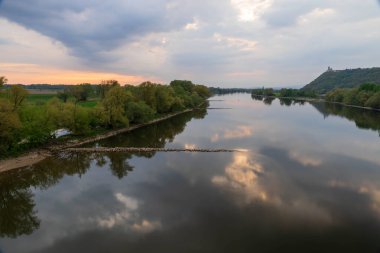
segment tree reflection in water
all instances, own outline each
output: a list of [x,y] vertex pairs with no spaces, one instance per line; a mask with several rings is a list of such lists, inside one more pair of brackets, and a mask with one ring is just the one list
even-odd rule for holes
[[[10,237],[15,238],[22,235],[28,235],[40,227],[40,222],[35,208],[34,195],[31,188],[45,190],[59,182],[66,175],[72,176],[76,175],[80,177],[86,173],[90,168],[91,162],[96,161],[97,166],[105,166],[109,161],[109,167],[113,175],[120,179],[126,176],[133,170],[133,166],[129,165],[128,160],[132,158],[132,155],[147,157],[151,157],[155,155],[155,151],[148,153],[122,154],[118,153],[96,154],[87,154],[67,153],[54,157],[50,157],[39,163],[33,166],[0,174],[0,237]],[[167,142],[172,142],[175,136],[184,131],[187,123],[193,118],[202,119],[207,113],[206,109],[202,109],[191,113],[187,113],[165,121],[137,130],[132,133],[102,141],[95,145],[132,146],[164,147]]]
[[[357,128],[378,131],[380,137],[380,112],[371,110],[356,108],[345,106],[338,104],[327,103],[321,102],[309,102],[302,100],[297,100],[285,98],[278,98],[281,106],[303,105],[306,103],[310,104],[319,112],[326,118],[330,116],[338,116],[354,122]],[[264,97],[252,96],[252,100],[261,101],[267,105],[271,105],[276,98],[270,97]]]
[[0,174],[0,237],[16,237],[25,234],[31,234],[34,230],[39,228],[40,222],[37,216],[34,208],[35,204],[33,199],[33,195],[27,184],[23,183],[23,181],[16,177],[6,177]]
[[354,122],[358,128],[371,130],[378,131],[380,137],[380,112],[376,111],[357,108],[349,107],[337,104],[325,103],[311,103],[311,105],[321,113],[325,118],[331,115],[335,116],[339,116],[347,119]]

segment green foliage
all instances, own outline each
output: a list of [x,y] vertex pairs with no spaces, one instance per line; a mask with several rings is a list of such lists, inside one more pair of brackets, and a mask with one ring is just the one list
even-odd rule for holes
[[19,149],[24,149],[38,146],[42,144],[47,142],[51,137],[50,132],[54,129],[52,123],[49,119],[45,106],[28,105],[20,109],[19,113],[21,122],[22,122],[22,126],[20,130],[20,139],[22,140]]
[[154,115],[154,111],[143,101],[139,101],[137,102],[129,102],[126,106],[126,113],[128,120],[129,118],[130,123],[133,123],[138,124],[147,122],[152,119],[153,119]]
[[89,100],[87,101],[83,101],[78,103],[78,105],[83,106],[81,107],[92,108],[98,105],[99,101],[97,100]]
[[206,86],[202,85],[196,85],[193,87],[193,91],[203,98],[209,98],[211,96],[211,92],[210,91]]
[[82,84],[78,85],[72,86],[67,90],[68,94],[74,97],[76,103],[80,101],[87,101],[88,98],[92,90],[91,85],[89,84]]
[[346,90],[343,95],[343,103],[349,105],[355,105],[359,106],[360,105],[356,96],[358,92],[358,90],[356,89],[348,89],[350,90]]
[[105,97],[102,102],[103,109],[105,117],[105,124],[110,127],[114,127],[127,126],[128,124],[128,119],[125,114],[125,105],[131,97],[131,94],[126,92],[125,89],[119,86],[114,86],[106,93]]
[[156,91],[155,98],[156,96],[155,102],[156,100],[156,106],[155,106],[158,113],[163,113],[170,112],[175,99],[174,94],[174,89],[173,91],[172,87],[162,86],[158,86],[156,87]]
[[337,88],[352,88],[357,87],[365,83],[367,84],[372,83],[380,83],[380,68],[372,68],[362,69],[353,69],[341,70],[337,71],[331,70],[327,71],[321,75],[316,79],[304,87],[302,90],[309,91],[314,91],[318,93],[326,93],[331,91]]
[[136,94],[138,99],[143,101],[155,111],[157,111],[157,105],[156,94],[157,86],[159,85],[149,82],[144,82],[138,86],[138,89]]
[[210,94],[217,95],[229,94],[240,93],[251,93],[251,95],[254,90],[258,90],[257,89],[253,89],[237,88],[227,88],[213,87],[208,88]]
[[[171,85],[162,85],[149,82],[145,82],[137,86],[129,86],[121,87],[116,80],[103,81],[99,86],[85,84],[62,87],[57,95],[51,94],[32,94],[27,96],[27,91],[21,86],[12,86],[7,94],[1,94],[4,98],[0,100],[0,156],[5,156],[47,143],[52,138],[51,133],[56,130],[62,128],[70,130],[74,135],[87,135],[100,129],[123,127],[128,126],[129,122],[135,124],[144,123],[160,115],[183,110],[187,108],[199,107],[211,95],[206,86],[200,85],[195,85],[190,81],[173,81]],[[99,97],[87,99],[95,94]],[[28,103],[23,103],[26,99]]]
[[313,98],[317,97],[316,93],[313,91],[302,90],[296,89],[289,89],[283,88],[285,89],[281,89],[280,92],[279,96],[282,97],[292,98],[301,97],[308,97]]
[[366,101],[365,106],[374,108],[379,109],[380,109],[380,91],[374,94]]
[[4,99],[0,99],[0,153],[0,157],[2,157],[9,153],[12,148],[17,142],[17,130],[20,129],[21,125],[18,114],[13,110],[12,104],[8,101]]
[[53,94],[30,94],[26,97],[25,101],[26,103],[38,105],[42,105],[46,104],[49,100],[57,96]]
[[[307,91],[296,89],[282,88],[279,92],[278,96],[281,97],[289,98],[306,97],[314,98],[317,97],[316,93],[312,91]],[[263,88],[259,89],[253,89],[252,92],[252,96],[260,96],[269,97],[276,96],[276,95],[275,91],[271,88]]]
[[116,86],[120,86],[119,82],[115,80],[105,80],[101,82],[102,83],[98,85],[96,89],[96,94],[102,99],[104,99],[106,94],[111,88]]
[[268,88],[263,90],[263,95],[266,96],[274,96],[275,94],[273,89],[272,88]]
[[68,91],[67,90],[66,88],[64,91],[61,91],[57,93],[57,97],[63,101],[65,103],[66,103],[70,95]]
[[13,85],[9,90],[9,98],[11,102],[13,107],[13,111],[17,110],[21,105],[27,96],[28,94],[27,90],[25,89],[20,85]]
[[194,90],[193,89],[194,86],[192,82],[187,80],[173,80],[172,82],[171,80],[170,86],[174,88],[174,89],[179,88],[183,89],[185,92],[190,93]]
[[326,94],[326,101],[333,102],[341,103],[349,105],[362,106],[380,109],[380,85],[374,84],[364,84],[356,88],[348,89],[336,89]]
[[326,98],[325,96],[326,101],[333,102],[342,103],[344,98],[344,89],[338,88],[326,94]]

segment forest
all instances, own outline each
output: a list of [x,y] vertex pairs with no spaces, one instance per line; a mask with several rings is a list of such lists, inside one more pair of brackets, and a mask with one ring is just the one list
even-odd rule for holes
[[81,84],[67,87],[54,95],[44,96],[31,96],[22,85],[6,85],[7,81],[6,77],[0,77],[0,158],[18,154],[26,150],[46,144],[54,139],[54,131],[58,129],[67,129],[75,136],[79,137],[92,135],[112,129],[127,127],[131,124],[144,123],[163,115],[181,111],[191,108],[195,108],[203,104],[210,95],[208,88],[203,85],[198,85],[186,80],[174,80],[168,85],[145,82],[137,86],[128,85],[122,86],[115,80],[106,80],[97,85]]
[[326,94],[326,101],[330,102],[343,103],[343,104],[374,108],[376,109],[380,109],[380,84],[366,83],[368,84],[363,84],[358,87],[354,88],[338,88]]

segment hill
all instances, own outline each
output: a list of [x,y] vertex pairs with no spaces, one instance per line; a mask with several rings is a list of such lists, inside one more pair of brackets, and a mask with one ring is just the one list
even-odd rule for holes
[[380,68],[364,68],[340,70],[333,70],[329,67],[330,68],[316,79],[301,89],[307,91],[314,91],[320,93],[325,93],[330,91],[336,88],[351,88],[359,86],[364,83],[380,83]]

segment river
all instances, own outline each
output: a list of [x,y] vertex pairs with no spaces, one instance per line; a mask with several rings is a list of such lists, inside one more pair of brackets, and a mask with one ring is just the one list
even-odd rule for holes
[[166,121],[89,145],[91,147],[122,147],[211,148],[240,149],[244,152],[224,153],[152,153],[66,154],[49,158],[31,167],[0,174],[0,253],[44,252],[266,252],[380,252],[380,113],[328,104],[252,98],[248,93],[211,97],[210,109],[185,114]]

